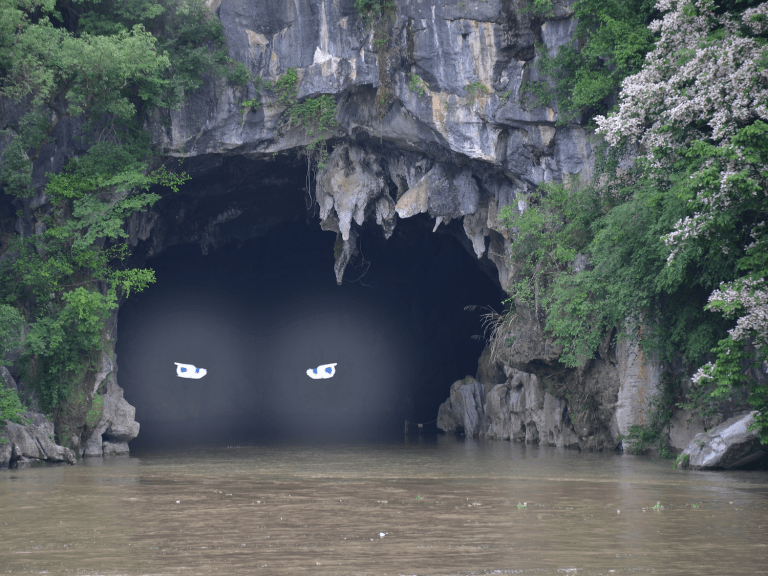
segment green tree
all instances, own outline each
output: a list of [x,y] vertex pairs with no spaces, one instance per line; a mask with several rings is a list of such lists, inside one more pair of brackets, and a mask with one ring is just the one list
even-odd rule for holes
[[[21,198],[33,195],[32,166],[46,144],[52,142],[63,119],[72,119],[81,150],[59,174],[48,174],[44,205],[33,204],[35,235],[15,237],[0,264],[0,333],[3,361],[12,350],[21,350],[22,372],[36,389],[45,410],[52,411],[93,366],[102,344],[104,324],[122,297],[155,281],[153,271],[124,266],[129,252],[123,223],[130,215],[148,208],[160,198],[152,186],[166,186],[177,190],[187,177],[168,172],[156,157],[141,123],[154,108],[178,105],[188,93],[202,85],[204,74],[222,75],[241,83],[248,75],[225,55],[222,26],[200,0],[152,0],[102,1],[0,0],[0,97],[13,103],[21,115],[4,129],[0,181],[4,193]],[[24,323],[28,327],[22,344],[21,337]]]
[[[580,115],[590,116],[610,108],[610,97],[617,93],[624,78],[640,70],[646,53],[653,48],[654,38],[652,33],[647,27],[655,13],[655,0],[577,0],[572,7],[577,24],[574,36],[568,44],[560,47],[555,55],[551,55],[544,44],[537,45],[539,80],[527,83],[526,88],[538,105],[547,106],[554,100],[564,120],[571,120]],[[534,0],[533,12],[545,16],[553,10],[551,0]]]

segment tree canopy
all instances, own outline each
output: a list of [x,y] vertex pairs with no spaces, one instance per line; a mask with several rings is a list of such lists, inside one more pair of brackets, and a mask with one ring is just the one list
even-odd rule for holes
[[[167,170],[153,151],[142,123],[154,109],[178,105],[188,93],[200,87],[206,74],[223,75],[238,83],[248,78],[243,67],[228,59],[221,25],[200,0],[0,0],[0,96],[12,112],[1,129],[2,157],[0,180],[5,194],[22,200],[44,191],[46,201],[31,203],[34,234],[16,237],[0,261],[0,334],[2,362],[13,350],[20,351],[23,372],[34,385],[46,410],[54,410],[86,370],[93,368],[102,345],[104,322],[117,307],[119,298],[142,289],[155,280],[152,270],[125,267],[124,260],[129,253],[124,226],[127,217],[149,207],[160,198],[150,187],[159,185],[177,189],[187,177]],[[61,172],[48,175],[44,190],[34,189],[31,170],[43,147],[57,137],[57,129],[66,118],[75,134],[75,154]]]

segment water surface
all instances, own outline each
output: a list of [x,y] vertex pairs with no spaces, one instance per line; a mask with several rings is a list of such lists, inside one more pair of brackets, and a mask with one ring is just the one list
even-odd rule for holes
[[381,442],[304,443],[141,450],[138,455],[86,461],[76,466],[0,472],[0,574],[237,574],[312,575],[553,574],[589,575],[628,574],[768,574],[768,473],[763,471],[706,473],[673,471],[670,461],[613,454],[593,454],[513,443],[440,436]]

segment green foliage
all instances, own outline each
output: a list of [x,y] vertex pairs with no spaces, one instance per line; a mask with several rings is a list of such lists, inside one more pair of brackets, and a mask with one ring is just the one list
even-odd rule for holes
[[468,84],[465,87],[465,91],[467,91],[470,103],[474,103],[477,97],[482,94],[487,94],[489,91],[487,87],[479,80]]
[[0,263],[0,299],[24,314],[31,325],[24,344],[22,359],[26,366],[24,375],[31,379],[45,409],[50,410],[67,397],[73,381],[82,376],[82,367],[92,367],[95,353],[100,349],[100,340],[105,321],[117,306],[119,298],[141,290],[154,281],[154,273],[150,270],[122,268],[121,262],[127,255],[127,246],[120,241],[128,236],[122,225],[128,216],[153,204],[160,195],[146,191],[153,185],[164,185],[176,190],[186,177],[169,173],[163,169],[152,171],[131,152],[131,147],[99,142],[84,155],[74,160],[58,175],[50,175],[48,191],[51,199],[51,213],[40,218],[47,225],[44,233],[31,237],[13,239],[10,252],[15,255]]
[[355,0],[354,4],[358,12],[364,19],[367,25],[371,25],[375,20],[382,16],[394,14],[396,7],[394,0]]
[[394,91],[392,85],[392,79],[388,73],[385,54],[391,45],[392,33],[392,26],[397,7],[394,0],[355,0],[355,7],[364,20],[366,26],[373,31],[372,46],[377,55],[377,62],[379,82],[376,98],[378,111],[380,116],[384,115],[394,99]]
[[[686,186],[690,179],[688,170],[675,174],[658,174],[641,162],[619,171],[620,153],[598,151],[597,173],[603,175],[597,183],[571,183],[570,188],[560,184],[543,185],[540,197],[529,197],[529,207],[518,216],[509,207],[499,215],[501,223],[516,232],[511,253],[519,274],[510,292],[513,300],[524,303],[546,317],[545,328],[552,339],[565,348],[560,361],[567,366],[576,367],[593,357],[606,332],[620,326],[619,336],[640,340],[647,353],[659,352],[663,361],[682,359],[689,364],[702,361],[730,325],[725,319],[712,317],[704,311],[709,293],[724,280],[732,279],[736,271],[736,249],[729,252],[704,246],[686,251],[673,266],[666,265],[670,249],[663,240],[678,220],[691,213],[692,206],[673,188]],[[587,268],[577,272],[573,263],[578,253],[589,262]],[[736,233],[725,246],[735,245],[745,240]]]
[[325,139],[329,131],[338,125],[336,118],[336,103],[332,95],[326,94],[298,101],[298,76],[295,69],[289,68],[284,75],[274,82],[273,86],[277,102],[286,108],[284,116],[288,128],[301,128],[311,140],[304,150],[307,157],[309,171],[316,170],[323,167],[328,155]]
[[[115,311],[119,299],[154,282],[153,271],[127,268],[123,263],[129,254],[124,223],[128,217],[153,205],[160,196],[149,187],[163,185],[175,191],[187,178],[159,167],[141,123],[152,108],[178,105],[186,94],[202,85],[204,74],[222,75],[242,84],[247,78],[244,68],[231,62],[226,54],[222,26],[200,0],[80,0],[58,4],[48,1],[0,0],[0,96],[14,101],[26,111],[17,123],[5,127],[6,146],[0,166],[0,181],[6,193],[26,198],[32,195],[31,167],[63,118],[80,118],[78,137],[86,152],[72,159],[59,174],[48,174],[47,205],[34,207],[32,216],[39,225],[36,235],[14,238],[0,265],[0,357],[20,348],[22,376],[33,385],[46,412],[54,410],[94,365],[106,319]],[[19,339],[24,322],[29,326],[23,345]]]
[[258,110],[262,105],[262,100],[265,96],[265,92],[274,90],[271,81],[266,81],[260,76],[252,79],[255,93],[255,97],[251,99],[245,100],[241,103],[243,110],[242,122],[244,123],[247,113],[251,110]]
[[15,390],[6,387],[4,383],[0,380],[0,422],[7,420],[18,424],[22,424],[22,416],[26,413],[26,409],[23,407]]
[[415,74],[411,74],[409,81],[409,89],[413,92],[417,93],[420,98],[426,94],[428,88],[426,84],[422,78]]
[[240,104],[244,108],[252,108],[257,109],[261,106],[261,102],[259,100],[255,99],[248,99],[250,100],[245,100]]
[[[551,55],[544,44],[537,45],[537,51],[540,57],[538,65],[539,80],[526,83],[525,90],[532,95],[536,104],[540,106],[549,106],[554,99],[560,112],[566,120],[582,114],[591,114],[603,112],[608,108],[607,99],[611,94],[617,93],[623,79],[641,68],[645,55],[653,46],[653,35],[647,28],[654,14],[654,0],[577,0],[573,5],[577,26],[570,44],[559,47],[555,56]],[[552,0],[534,0],[533,11],[544,16],[551,15],[553,8]]]
[[[673,464],[673,468],[677,468],[686,469],[689,467],[690,455],[688,454],[679,454]],[[699,506],[693,503],[692,507],[697,507]]]
[[244,124],[247,113],[252,110],[257,110],[261,107],[261,103],[259,99],[255,99],[244,100],[241,104],[242,109],[243,107],[242,114],[242,119],[241,124]]
[[95,428],[101,419],[103,413],[104,399],[102,395],[96,394],[93,399],[91,406],[86,416],[85,420],[88,427]]
[[553,14],[555,6],[553,0],[533,0],[531,5],[524,10],[541,16],[549,16]]
[[68,17],[77,22],[77,31],[82,34],[112,36],[139,24],[157,39],[157,51],[169,57],[170,67],[164,97],[167,105],[175,105],[181,102],[186,94],[201,87],[205,73],[210,73],[227,78],[235,84],[244,85],[249,77],[242,63],[233,62],[228,56],[222,24],[200,0],[80,0],[77,11],[82,15],[76,16],[70,3]]
[[[655,150],[656,162],[648,162],[640,151],[598,150],[597,182],[543,187],[541,197],[527,197],[528,209],[519,215],[508,207],[500,220],[514,233],[513,258],[518,275],[510,293],[516,305],[534,309],[550,338],[565,348],[559,361],[573,368],[591,359],[607,334],[617,326],[618,336],[638,340],[646,353],[658,353],[662,361],[680,362],[688,374],[705,362],[710,361],[691,387],[679,390],[675,403],[705,417],[719,410],[724,401],[733,402],[746,391],[749,403],[756,411],[762,441],[767,439],[768,387],[758,385],[750,368],[767,359],[760,329],[760,303],[754,299],[747,311],[745,301],[765,286],[768,268],[764,182],[768,163],[768,124],[758,119],[735,126],[729,142],[714,141],[703,121],[669,131],[679,146]],[[663,437],[663,415],[669,414],[668,403],[651,417],[651,424],[630,430],[629,445],[641,449]],[[574,111],[596,110],[600,98],[582,100],[575,84],[560,84]],[[701,230],[682,241],[674,241],[680,223],[689,221],[702,213]],[[627,56],[611,70],[631,71],[640,62]],[[670,55],[669,66],[680,67],[692,56],[688,52]],[[752,313],[752,322],[734,329],[735,318],[743,318]],[[600,27],[594,27],[579,54],[584,53]],[[708,208],[725,193],[728,199],[714,211]],[[717,43],[726,31],[719,30],[708,42]],[[557,58],[564,59],[577,53],[562,49]],[[577,271],[577,254],[589,265]],[[584,0],[574,5],[581,10],[587,5]],[[723,313],[717,317],[706,310]]]
[[298,76],[296,70],[293,68],[288,68],[285,74],[280,77],[274,84],[274,90],[276,94],[278,103],[287,107],[291,107],[296,104],[298,92]]
[[681,403],[681,407],[696,410],[703,418],[716,413],[722,401],[732,401],[735,394],[746,389],[748,406],[736,405],[737,409],[751,408],[757,411],[752,427],[758,430],[761,443],[768,444],[768,386],[753,379],[750,374],[750,369],[755,370],[764,362],[768,360],[768,354],[765,350],[755,349],[750,346],[745,346],[743,342],[737,342],[730,336],[721,340],[711,351],[714,361],[704,366],[701,370],[703,376],[695,379],[686,402]]
[[8,305],[0,303],[0,365],[9,364],[10,362],[9,354],[20,347],[23,333],[24,323],[24,319],[16,308]]
[[319,137],[338,124],[335,118],[336,110],[336,103],[332,95],[325,94],[314,98],[308,98],[291,106],[288,112],[288,124],[292,127],[297,126],[303,128],[308,136],[316,141]]
[[12,139],[3,153],[0,178],[6,192],[21,197],[31,196],[31,166],[61,120],[68,117],[84,118],[100,140],[121,141],[120,131],[137,117],[158,106],[177,106],[188,92],[200,86],[205,73],[225,75],[233,81],[243,83],[248,78],[242,65],[235,65],[226,55],[222,26],[200,0],[84,0],[55,6],[52,2],[29,2],[18,0],[1,0],[0,9],[0,95],[26,106],[27,112],[16,125],[6,127],[3,132]]

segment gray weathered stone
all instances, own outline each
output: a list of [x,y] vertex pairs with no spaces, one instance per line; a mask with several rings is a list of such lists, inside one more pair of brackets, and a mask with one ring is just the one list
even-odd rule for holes
[[650,401],[658,392],[661,369],[660,364],[655,358],[646,358],[638,343],[634,343],[623,339],[618,342],[617,348],[619,387],[618,398],[615,410],[615,418],[616,426],[614,430],[623,435],[628,433],[631,426],[637,425],[642,426],[648,424],[649,406]]
[[480,433],[483,416],[484,391],[483,386],[472,377],[468,375],[465,379],[457,381],[451,386],[449,399],[441,405],[438,414],[437,427],[446,432],[453,432],[461,428],[466,436],[475,436]]
[[8,439],[8,443],[0,447],[0,468],[11,467],[15,468],[28,467],[36,462],[43,463],[64,463],[75,464],[75,454],[68,448],[58,445],[53,441],[54,433],[54,426],[43,414],[28,412],[25,416],[32,421],[28,424],[19,424],[7,422],[1,434]]
[[738,468],[761,458],[768,456],[768,447],[761,445],[756,430],[748,430],[754,421],[754,411],[744,415],[734,417],[713,428],[709,432],[697,434],[682,453],[678,464],[680,468],[686,465],[691,468],[701,470]]
[[509,379],[506,383],[497,385],[488,393],[485,406],[485,411],[487,418],[487,428],[483,431],[483,435],[490,438],[514,440],[565,447],[578,447],[579,441],[566,417],[567,402],[555,398],[543,390],[536,376],[516,370],[509,369]]
[[316,198],[320,208],[320,219],[326,219],[333,209],[337,217],[339,229],[344,240],[348,240],[352,220],[358,225],[362,225],[366,217],[366,209],[372,201],[384,193],[385,187],[382,170],[375,157],[367,154],[356,146],[343,145],[336,148],[328,159],[326,166],[318,175],[316,193]]
[[6,366],[0,366],[0,379],[2,379],[6,387],[13,390],[18,390],[17,385]]
[[705,431],[704,425],[695,413],[688,410],[679,410],[673,414],[669,427],[669,445],[676,450],[681,451],[685,449],[691,442],[695,436]]
[[127,450],[127,442],[133,439],[138,435],[140,428],[139,423],[135,421],[135,408],[124,399],[122,388],[111,379],[107,381],[106,392],[103,396],[103,411],[102,416],[92,435],[81,449],[83,457],[97,457],[105,455],[107,449],[112,452],[117,449],[113,445],[119,445],[121,451],[123,444]]
[[103,441],[102,448],[103,456],[110,456],[125,455],[129,454],[129,450],[128,443],[124,441],[120,442],[115,442]]
[[0,444],[0,469],[7,469],[9,466],[12,458],[13,452],[13,446],[8,442],[4,444]]

